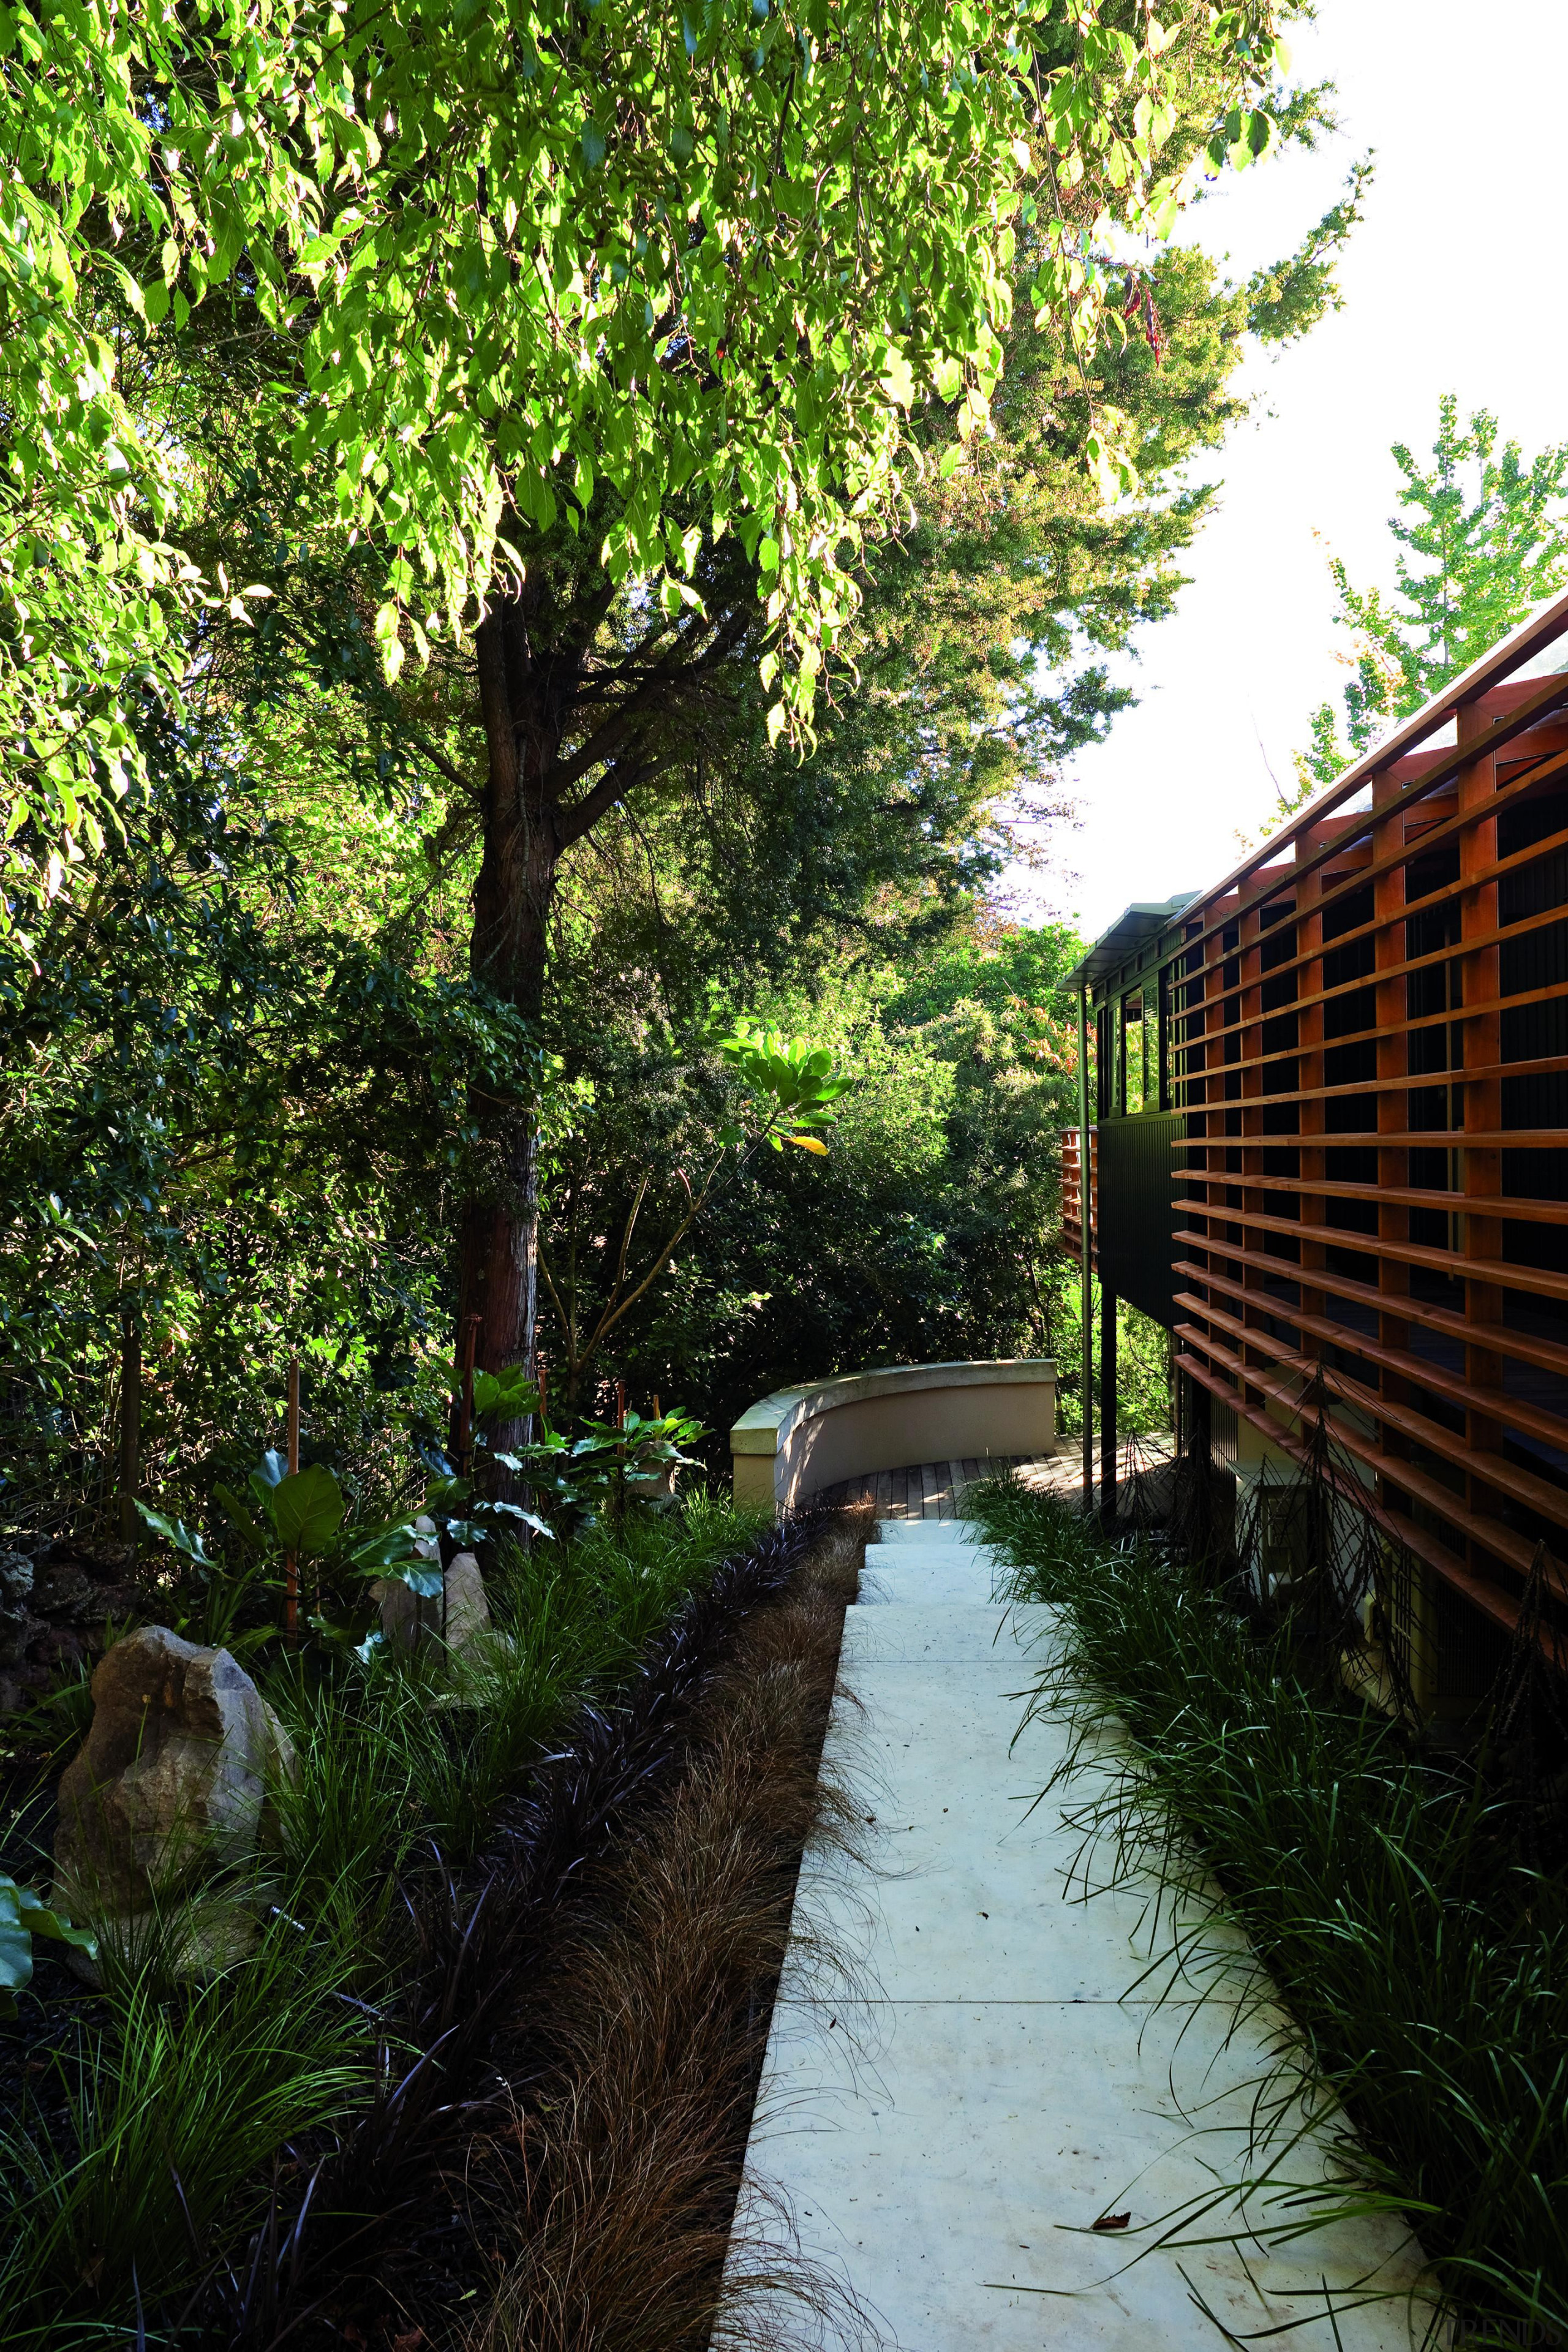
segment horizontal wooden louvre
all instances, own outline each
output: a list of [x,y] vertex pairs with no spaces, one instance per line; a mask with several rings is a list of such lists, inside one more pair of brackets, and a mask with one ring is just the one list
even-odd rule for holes
[[[1173,1153],[1173,1325],[1179,1365],[1226,1408],[1290,1453],[1299,1447],[1309,1384],[1357,1462],[1380,1520],[1496,1622],[1509,1622],[1538,1546],[1568,1559],[1568,598],[1473,668],[1213,892],[1192,902],[1157,950],[1173,1108],[1183,1115]],[[1118,991],[1152,980],[1143,966],[1095,978],[1097,1035],[1112,1035]],[[1079,1144],[1064,1150],[1064,1213],[1078,1250]],[[1568,1597],[1568,1580],[1553,1564],[1548,1582]]]
[[1454,748],[1421,761],[1399,753],[1363,770],[1358,807],[1306,816],[1187,918],[1173,992],[1176,1097],[1186,1120],[1175,1216],[1176,1339],[1189,1375],[1276,1433],[1320,1366],[1336,1432],[1371,1475],[1377,1507],[1450,1582],[1506,1617],[1539,1542],[1568,1556],[1568,734],[1548,680],[1494,681],[1453,703]]
[[[1067,1129],[1061,1137],[1060,1187],[1060,1214],[1064,1243],[1076,1256],[1081,1254],[1081,1160],[1080,1129]],[[1090,1128],[1090,1229],[1091,1253],[1097,1221],[1096,1182],[1098,1156],[1096,1130]]]

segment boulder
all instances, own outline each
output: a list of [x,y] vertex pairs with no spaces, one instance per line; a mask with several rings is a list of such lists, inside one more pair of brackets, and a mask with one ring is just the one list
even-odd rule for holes
[[30,1605],[34,1613],[55,1622],[87,1628],[100,1627],[110,1618],[131,1616],[146,1599],[136,1580],[135,1555],[128,1546],[104,1545],[92,1548],[56,1541],[36,1553]]
[[18,1550],[0,1550],[0,1606],[21,1609],[30,1599],[34,1591],[35,1567],[33,1559],[28,1553]]
[[113,1645],[92,1675],[93,1722],[85,1744],[61,1778],[55,1845],[57,1898],[70,1916],[145,1911],[195,1869],[246,1860],[256,1848],[270,1774],[294,1774],[298,1763],[286,1734],[250,1678],[226,1650],[197,1648],[163,1627],[144,1627]]
[[[438,1600],[416,1596],[401,1578],[377,1579],[371,1586],[371,1596],[380,1609],[382,1636],[395,1646],[413,1647],[425,1634],[439,1634],[442,1612]],[[440,1556],[439,1536],[435,1522],[427,1515],[422,1514],[414,1520],[414,1557],[427,1566],[438,1565]]]
[[421,1634],[438,1631],[439,1604],[434,1600],[419,1600],[401,1579],[389,1577],[376,1580],[370,1585],[370,1596],[379,1608],[381,1633],[387,1644],[405,1648],[414,1646]]
[[147,1608],[148,1597],[135,1580],[135,1556],[128,1546],[105,1545],[90,1548],[47,1536],[13,1536],[0,1554],[0,1716],[45,1695],[60,1675],[101,1651],[115,1624],[132,1621]]

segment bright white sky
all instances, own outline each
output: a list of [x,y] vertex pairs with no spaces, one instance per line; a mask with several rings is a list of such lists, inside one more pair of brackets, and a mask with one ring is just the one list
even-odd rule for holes
[[1568,307],[1563,282],[1563,91],[1568,90],[1568,6],[1563,0],[1321,0],[1317,24],[1292,31],[1293,64],[1304,79],[1335,80],[1343,137],[1227,180],[1187,216],[1193,234],[1240,277],[1288,250],[1335,199],[1352,155],[1375,148],[1378,176],[1340,273],[1345,306],[1285,355],[1249,361],[1244,387],[1259,396],[1253,414],[1198,476],[1224,481],[1218,507],[1183,567],[1192,575],[1173,617],[1145,633],[1142,659],[1124,667],[1142,699],[1070,772],[1082,825],[1052,829],[1057,874],[1018,878],[1017,911],[1071,913],[1093,938],[1129,903],[1208,887],[1237,862],[1237,830],[1261,834],[1273,799],[1268,765],[1286,786],[1313,706],[1342,689],[1325,546],[1344,559],[1357,584],[1392,581],[1393,548],[1386,528],[1399,484],[1388,445],[1401,439],[1425,458],[1434,436],[1440,393],[1493,411],[1527,454],[1568,436]]

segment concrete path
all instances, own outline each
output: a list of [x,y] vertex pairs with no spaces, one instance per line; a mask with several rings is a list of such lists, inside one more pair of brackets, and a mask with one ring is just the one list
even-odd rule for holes
[[[1214,2188],[1244,2160],[1250,2084],[1266,2070],[1277,2011],[1238,2024],[1233,2005],[1198,1981],[1161,2005],[1149,1986],[1129,1994],[1150,1953],[1143,1896],[1129,1888],[1079,1901],[1068,1884],[1080,1843],[1054,1798],[1028,1811],[1063,1751],[1065,1732],[1050,1722],[1033,1726],[1010,1753],[1022,1689],[1052,1641],[1054,1611],[1008,1611],[992,1601],[994,1559],[963,1521],[884,1521],[847,1624],[824,1770],[856,1789],[879,1843],[874,1869],[808,1854],[748,2158],[742,2216],[763,2217],[781,2191],[805,2256],[847,2298],[822,2339],[834,2346],[876,2339],[910,2352],[1157,2351],[1264,2335],[1296,2322],[1284,2345],[1388,2352],[1422,2341],[1428,2315],[1407,2300],[1419,2255],[1392,2219],[1345,2221],[1291,2246],[1258,2242],[1150,2251],[1149,2223]],[[822,1938],[853,1953],[859,1987],[851,1994],[822,1971]],[[1289,2178],[1321,2179],[1321,2151],[1297,2149]],[[1195,2238],[1237,2227],[1230,2207],[1191,2231]],[[1094,2234],[1097,2218],[1127,2212],[1127,2232]],[[1356,2305],[1361,2280],[1397,2299]]]

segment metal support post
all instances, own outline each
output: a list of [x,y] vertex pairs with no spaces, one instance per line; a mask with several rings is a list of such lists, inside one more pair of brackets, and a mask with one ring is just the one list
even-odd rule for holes
[[1102,1523],[1109,1533],[1115,1517],[1117,1492],[1117,1297],[1106,1283],[1102,1272],[1100,1288],[1100,1486]]
[[1080,1391],[1082,1406],[1082,1485],[1085,1516],[1093,1508],[1093,1360],[1091,1245],[1092,1135],[1089,1114],[1088,993],[1086,983],[1079,991],[1079,1058],[1080,1284]]

